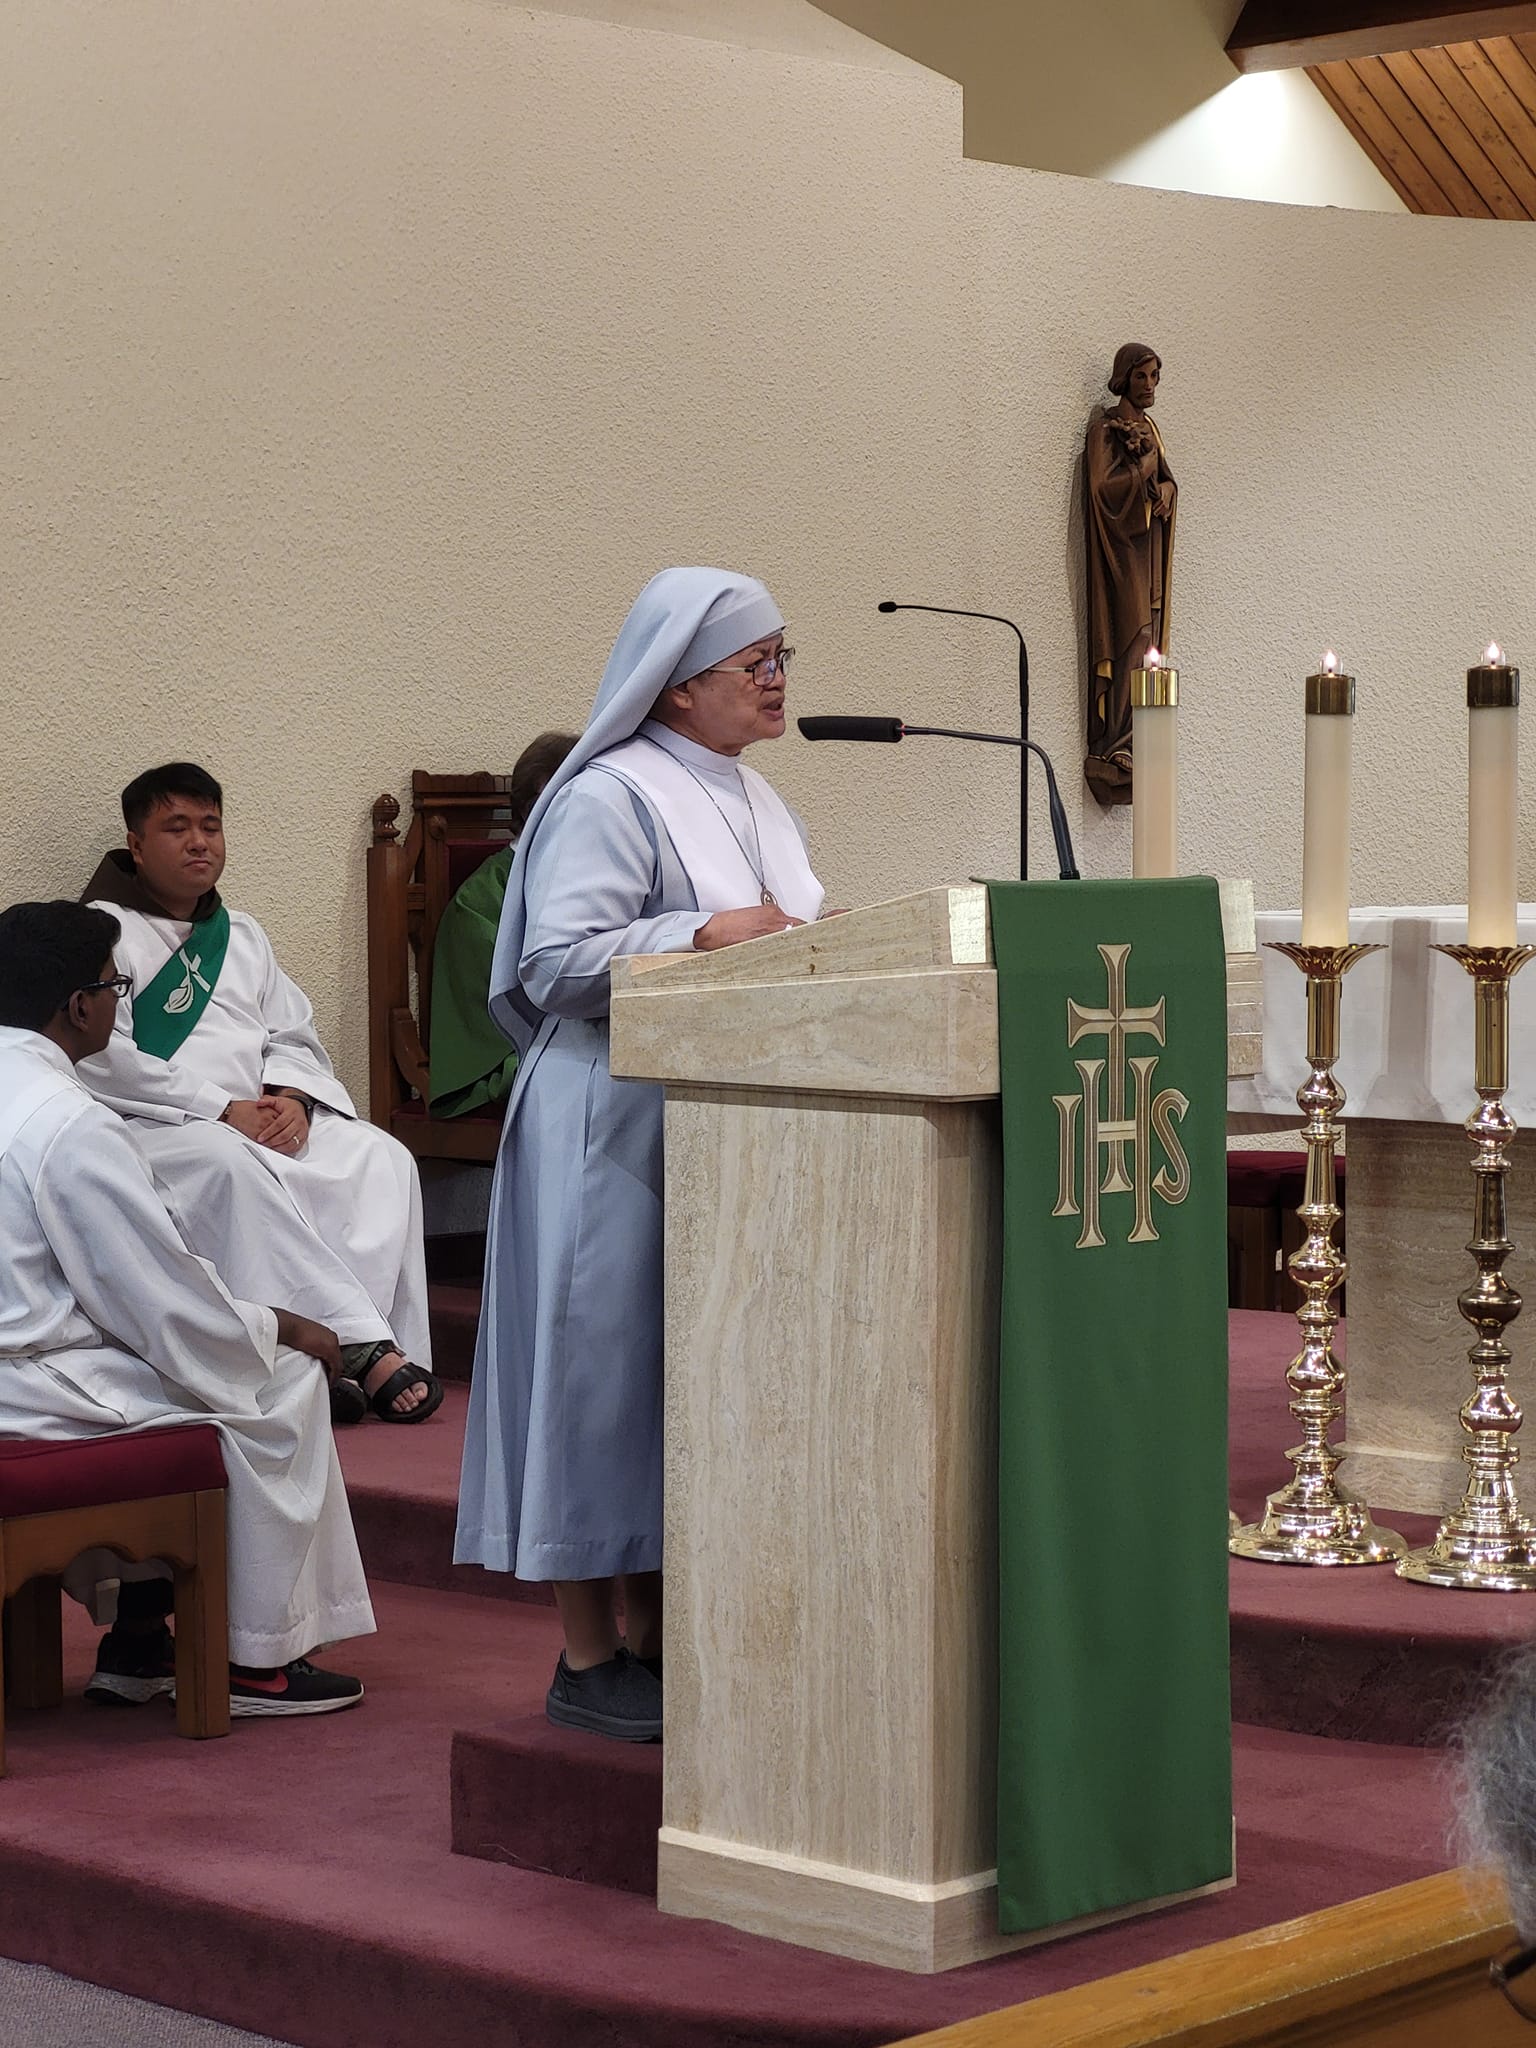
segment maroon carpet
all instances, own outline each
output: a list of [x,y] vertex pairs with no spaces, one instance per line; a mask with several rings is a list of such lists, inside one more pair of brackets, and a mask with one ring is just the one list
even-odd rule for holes
[[[1237,1728],[1238,1887],[1222,1896],[937,1978],[910,1977],[659,1915],[641,1893],[533,1870],[559,1799],[585,1799],[581,1821],[601,1867],[602,1829],[614,1836],[608,1875],[633,1878],[621,1849],[647,1813],[643,1763],[620,1799],[601,1768],[585,1788],[563,1749],[530,1739],[558,1642],[554,1614],[534,1601],[450,1591],[446,1536],[464,1397],[457,1390],[439,1418],[420,1431],[366,1424],[348,1435],[344,1450],[375,1572],[393,1562],[419,1583],[376,1585],[381,1633],[328,1659],[365,1677],[370,1696],[358,1711],[312,1722],[238,1724],[229,1739],[195,1746],[175,1737],[169,1708],[12,1715],[9,1777],[0,1784],[0,1952],[317,2048],[512,2048],[731,2048],[734,2043],[880,2043],[1426,1874],[1448,1862],[1442,1763],[1434,1750],[1245,1725]],[[1524,1601],[1427,1593],[1381,1573],[1292,1572],[1250,1565],[1234,1567],[1234,1634],[1320,1644],[1400,1659],[1387,1689],[1414,1691],[1414,1643],[1474,1657],[1530,1626]],[[1251,1313],[1234,1317],[1234,1487],[1241,1508],[1283,1477],[1283,1370],[1295,1324]],[[495,1771],[495,1729],[534,1754],[526,1784],[485,1778],[481,1856],[455,1855],[450,1846],[450,1746],[462,1729],[460,1795],[474,1783],[463,1762]],[[88,1671],[94,1637],[71,1612],[66,1656],[74,1694]],[[1361,1695],[1381,1702],[1380,1669]]]

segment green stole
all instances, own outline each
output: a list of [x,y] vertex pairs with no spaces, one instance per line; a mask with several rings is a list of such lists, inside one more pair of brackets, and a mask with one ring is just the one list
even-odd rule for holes
[[487,859],[465,880],[444,911],[438,927],[432,961],[430,1024],[430,1109],[434,1117],[451,1118],[500,1101],[511,1092],[518,1056],[489,1016],[487,1005],[492,959],[514,848],[510,845]]
[[231,926],[229,912],[221,903],[211,916],[195,926],[187,941],[175,950],[149,984],[133,998],[132,1032],[138,1050],[169,1062],[199,1023],[217,984],[227,953]]

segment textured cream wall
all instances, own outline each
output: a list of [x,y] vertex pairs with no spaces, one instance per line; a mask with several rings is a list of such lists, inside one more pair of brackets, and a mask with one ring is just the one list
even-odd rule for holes
[[773,50],[908,72],[924,68],[895,49],[836,19],[832,12],[806,0],[540,0],[541,10],[633,27],[654,28],[734,43],[744,47]]
[[1346,128],[1303,70],[1253,73],[1234,78],[1126,154],[1104,160],[1097,174],[1119,182],[1250,199],[1323,206],[1345,206],[1400,213],[1409,209]]
[[[962,83],[966,152],[979,159],[1166,188],[1299,203],[1404,211],[1403,203],[1300,70],[1240,78],[1224,50],[1243,0],[1004,0],[819,0],[820,11]],[[705,20],[730,12],[737,0],[580,0],[587,8],[682,7]],[[746,0],[749,15],[776,0]]]
[[[74,889],[114,827],[113,793],[129,771],[174,752],[203,757],[230,785],[231,895],[267,920],[354,1086],[363,1084],[363,852],[370,799],[421,767],[504,766],[538,727],[579,719],[632,592],[662,562],[717,558],[763,573],[783,601],[804,660],[796,708],[897,709],[912,718],[998,727],[1011,718],[1011,656],[998,631],[874,614],[885,593],[1013,611],[1031,636],[1038,734],[1057,754],[1087,873],[1124,871],[1130,822],[1080,798],[1077,459],[1085,414],[1113,345],[1138,332],[1165,351],[1164,426],[1183,487],[1175,640],[1185,677],[1188,864],[1253,875],[1267,904],[1297,895],[1300,675],[1331,638],[1361,675],[1358,899],[1455,897],[1462,866],[1460,673],[1488,633],[1536,649],[1530,470],[1536,419],[1527,366],[1536,277],[1521,227],[1281,209],[1089,183],[962,160],[958,92],[944,81],[464,0],[237,0],[193,11],[170,0],[53,0],[0,13],[0,158],[10,291],[1,305],[0,651],[12,738],[0,855],[6,897]],[[1013,865],[1014,781],[1007,757],[931,742],[886,749],[811,748],[792,737],[761,760],[811,821],[833,898],[845,903]]]

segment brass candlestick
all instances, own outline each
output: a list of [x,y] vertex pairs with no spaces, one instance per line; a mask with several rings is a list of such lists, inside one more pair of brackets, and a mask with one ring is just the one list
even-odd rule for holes
[[1435,948],[1458,961],[1474,980],[1476,1007],[1475,1085],[1481,1101],[1464,1126],[1473,1142],[1474,1235],[1468,1246],[1478,1268],[1474,1281],[1457,1297],[1460,1312],[1479,1334],[1468,1353],[1476,1384],[1460,1412],[1461,1427],[1469,1438],[1461,1453],[1470,1470],[1462,1502],[1442,1523],[1432,1546],[1409,1553],[1397,1566],[1398,1575],[1413,1582],[1456,1589],[1536,1592],[1536,1528],[1521,1514],[1513,1477],[1519,1453],[1512,1441],[1524,1418],[1506,1385],[1511,1352],[1502,1335],[1521,1311],[1522,1299],[1501,1271],[1513,1247],[1507,1228],[1507,1151],[1518,1129],[1502,1101],[1508,1085],[1509,984],[1536,947],[1447,945]]
[[1367,1507],[1347,1497],[1334,1482],[1344,1454],[1329,1441],[1332,1427],[1343,1411],[1344,1368],[1331,1347],[1338,1314],[1334,1298],[1348,1268],[1333,1238],[1341,1213],[1336,1200],[1336,1143],[1344,1093],[1331,1072],[1339,1054],[1342,978],[1357,961],[1380,947],[1348,943],[1340,946],[1276,944],[1307,976],[1309,1077],[1297,1094],[1307,1152],[1304,1198],[1298,1212],[1308,1235],[1287,1264],[1304,1297],[1296,1312],[1303,1336],[1302,1350],[1289,1366],[1290,1411],[1302,1427],[1303,1443],[1285,1453],[1296,1469],[1292,1482],[1268,1498],[1262,1519],[1239,1529],[1228,1542],[1232,1554],[1259,1561],[1303,1565],[1365,1565],[1391,1562],[1407,1549],[1402,1537],[1375,1524]]

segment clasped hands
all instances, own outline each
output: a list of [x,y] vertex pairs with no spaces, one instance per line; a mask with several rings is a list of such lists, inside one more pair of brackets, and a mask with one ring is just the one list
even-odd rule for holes
[[231,1099],[220,1118],[243,1136],[264,1147],[286,1153],[297,1153],[308,1139],[310,1115],[306,1100],[291,1090],[280,1089],[254,1100]]

